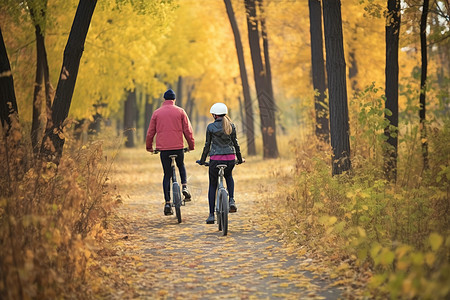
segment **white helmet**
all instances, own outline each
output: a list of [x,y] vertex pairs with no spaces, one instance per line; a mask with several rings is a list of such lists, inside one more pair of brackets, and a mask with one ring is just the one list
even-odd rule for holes
[[216,103],[211,107],[210,112],[211,114],[220,115],[224,115],[228,113],[228,111],[227,106],[223,103]]

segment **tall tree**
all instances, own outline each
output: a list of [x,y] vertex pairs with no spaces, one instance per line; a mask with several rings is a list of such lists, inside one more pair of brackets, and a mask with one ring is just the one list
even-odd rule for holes
[[183,77],[181,76],[178,77],[177,87],[176,100],[177,104],[179,107],[183,107]]
[[44,74],[43,67],[41,63],[42,59],[42,47],[39,47],[43,41],[43,36],[39,25],[35,25],[36,46],[36,50],[37,50],[35,83],[34,87],[32,116],[31,137],[32,148],[34,153],[37,153],[39,149],[38,148],[39,142],[42,137],[40,133],[41,125],[40,119],[42,112],[42,100],[43,80]]
[[263,43],[264,63],[264,67],[267,83],[267,87],[271,98],[275,100],[274,95],[272,82],[271,63],[270,65],[269,47],[268,34],[267,32],[265,15],[264,10],[263,0],[259,0],[258,2],[259,12],[259,17],[258,19],[261,25],[261,35]]
[[150,95],[146,93],[145,95],[144,102],[145,100],[144,109],[144,118],[143,135],[143,139],[144,143],[146,139],[146,134],[150,123],[151,117],[153,113],[154,108],[154,104],[156,101],[154,98],[150,103]]
[[309,0],[310,29],[311,49],[312,76],[313,82],[313,87],[315,91],[314,99],[315,115],[316,121],[315,132],[317,137],[327,143],[329,142],[329,122],[327,117],[328,113],[326,104],[325,103],[325,94],[326,86],[325,77],[323,48],[322,29],[322,12],[320,0]]
[[421,54],[422,65],[421,72],[420,95],[420,108],[419,112],[422,147],[423,163],[424,168],[427,169],[428,167],[428,145],[427,141],[426,120],[426,95],[427,67],[428,63],[427,54],[427,33],[426,35],[427,20],[429,9],[429,0],[424,0],[423,5],[421,18],[420,25],[420,32]]
[[126,138],[125,145],[127,148],[131,148],[135,147],[134,137],[135,133],[136,123],[136,113],[137,107],[136,103],[137,101],[136,92],[135,88],[127,93],[127,99],[125,100],[124,107],[124,135]]
[[13,78],[10,65],[9,59],[7,53],[6,48],[3,37],[1,27],[0,29],[0,114],[1,126],[6,129],[5,133],[8,132],[11,125],[10,115],[18,112],[17,104],[15,95]]
[[395,182],[397,175],[397,157],[398,139],[397,135],[398,129],[398,78],[399,68],[398,63],[399,37],[401,17],[400,10],[400,0],[388,0],[387,2],[386,29],[385,37],[386,43],[386,55],[385,78],[385,88],[386,100],[385,105],[386,111],[385,116],[389,123],[385,130],[385,134],[387,137],[387,147],[385,155],[385,173],[387,179]]
[[352,93],[356,93],[359,91],[358,86],[358,63],[356,57],[356,45],[358,44],[357,33],[357,27],[354,27],[352,31],[351,44],[348,56],[349,58],[349,63],[350,65],[348,69],[348,76]]
[[30,10],[30,14],[35,28],[36,46],[36,66],[35,87],[33,97],[33,111],[32,116],[31,139],[33,152],[37,153],[39,150],[39,140],[42,139],[41,125],[40,121],[42,112],[42,91],[44,85],[45,95],[45,112],[46,120],[50,120],[51,116],[51,89],[52,89],[50,81],[49,70],[44,35],[44,31],[46,19],[47,0],[46,0],[41,3],[37,4],[36,1],[28,1],[27,4]]
[[246,68],[242,43],[238,26],[232,5],[231,0],[224,0],[228,17],[230,22],[234,37],[241,79],[243,92],[245,112],[245,118],[243,118],[243,125],[245,129],[247,141],[247,155],[256,155],[255,137],[253,115],[253,109],[252,102],[250,94],[250,90]]
[[275,105],[273,97],[270,96],[270,90],[268,84],[267,76],[262,59],[261,53],[259,29],[259,22],[257,18],[256,7],[256,0],[244,0],[245,2],[247,22],[249,42],[253,66],[253,70],[258,102],[260,113],[261,129],[263,141],[263,158],[275,158],[279,155],[277,146],[276,135]]
[[52,119],[47,121],[47,126],[41,147],[41,153],[48,159],[53,161],[58,164],[61,157],[65,140],[63,133],[63,124],[68,115],[74,90],[80,62],[83,53],[85,41],[94,10],[97,2],[96,0],[80,0],[76,12],[68,40],[64,52],[63,62],[57,87],[54,101],[52,107]]
[[195,89],[195,83],[193,82],[187,85],[187,94],[185,108],[186,114],[188,115],[189,119],[192,119],[193,107],[194,109],[195,103],[195,99],[193,96],[193,92]]
[[330,122],[331,144],[333,152],[332,163],[332,174],[336,175],[348,170],[351,168],[349,134],[349,124],[346,81],[346,67],[344,54],[341,9],[341,4],[340,0],[328,0],[323,2],[323,9],[324,27],[326,51],[326,64],[328,83],[330,114]]

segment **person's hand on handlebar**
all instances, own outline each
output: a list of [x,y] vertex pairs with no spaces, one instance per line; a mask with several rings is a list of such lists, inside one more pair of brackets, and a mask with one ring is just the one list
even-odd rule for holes
[[243,159],[237,161],[237,164],[241,164],[245,162],[245,158],[241,158]]

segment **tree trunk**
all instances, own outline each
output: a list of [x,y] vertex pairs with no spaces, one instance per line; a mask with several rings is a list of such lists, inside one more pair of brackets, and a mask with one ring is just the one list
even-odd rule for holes
[[51,160],[58,165],[62,154],[65,139],[63,133],[63,124],[68,115],[74,90],[80,62],[83,51],[86,38],[91,20],[97,1],[95,0],[80,0],[77,9],[67,43],[64,52],[63,62],[52,108],[51,120],[47,120],[47,126],[41,147],[41,152],[47,160]]
[[190,97],[190,103],[189,107],[188,107],[186,112],[188,116],[189,119],[192,119],[194,107],[195,107],[195,99],[194,97]]
[[36,25],[36,39],[37,59],[36,72],[35,89],[33,99],[33,115],[31,136],[32,140],[32,146],[35,153],[39,151],[39,141],[42,137],[42,133],[40,131],[40,119],[42,112],[42,88],[44,83],[45,91],[45,119],[47,124],[51,124],[52,87],[50,81],[49,70],[44,38],[39,25]]
[[253,113],[253,109],[252,102],[250,94],[250,90],[246,68],[242,43],[239,30],[232,5],[231,0],[224,0],[228,17],[230,22],[234,37],[236,49],[240,72],[244,100],[245,114],[245,118],[242,119],[244,130],[246,132],[247,144],[247,155],[256,155],[255,137],[254,126]]
[[131,148],[135,147],[134,137],[135,131],[136,125],[135,127],[136,121],[136,90],[128,92],[126,100],[124,104],[124,135],[126,138],[125,145],[127,148]]
[[429,0],[424,0],[420,25],[421,56],[422,63],[421,74],[420,97],[420,106],[419,115],[420,119],[421,141],[422,145],[423,165],[424,169],[428,169],[429,166],[428,161],[428,145],[427,141],[426,120],[426,95],[427,65],[427,36],[426,34],[427,20],[429,9]]
[[181,76],[179,76],[177,85],[176,100],[177,106],[182,107],[183,107],[183,102],[182,104],[183,98],[183,77]]
[[11,114],[18,114],[17,104],[15,95],[13,77],[11,71],[10,63],[8,57],[1,29],[0,27],[0,115],[1,125],[3,129],[6,129],[4,133],[8,134],[11,124]]
[[41,131],[42,103],[43,96],[42,95],[45,86],[45,121],[51,120],[51,112],[52,98],[51,100],[52,87],[50,81],[48,62],[47,58],[43,28],[45,29],[47,4],[47,0],[45,0],[39,6],[33,1],[28,1],[27,4],[30,9],[30,15],[34,25],[35,25],[36,49],[37,56],[36,57],[36,67],[35,88],[33,98],[33,111],[32,118],[31,139],[33,151],[36,155],[39,151],[39,143],[42,139],[43,131]]
[[36,46],[37,53],[36,62],[36,71],[34,92],[33,97],[33,101],[31,134],[31,140],[33,151],[36,155],[39,150],[39,141],[42,139],[40,118],[42,113],[43,103],[43,95],[42,95],[44,80],[44,75],[42,57],[42,48],[41,44],[44,40],[39,24],[35,26]]
[[269,94],[271,98],[275,102],[274,94],[273,89],[271,73],[271,69],[269,53],[269,46],[266,27],[263,0],[259,0],[258,3],[259,10],[260,14],[259,21],[260,19],[261,29],[261,34],[263,43],[264,63],[264,69],[266,77],[267,83],[267,87]]
[[390,111],[385,114],[385,118],[389,121],[389,125],[385,129],[385,134],[387,137],[387,145],[385,155],[385,174],[387,179],[395,182],[397,175],[397,156],[398,140],[397,136],[398,128],[398,78],[399,68],[398,63],[399,37],[401,17],[400,10],[400,0],[388,0],[387,2],[388,10],[386,18],[386,56],[385,79],[385,89],[386,99],[385,108]]
[[276,148],[270,151],[274,152],[269,157],[278,157],[278,151],[276,137],[276,119],[275,115],[276,109],[274,94],[273,90],[271,69],[269,51],[269,45],[265,20],[265,17],[263,4],[263,0],[259,0],[258,3],[259,11],[260,15],[259,18],[261,26],[261,34],[263,43],[264,63],[264,72],[266,79],[266,85],[269,96],[269,102],[271,114],[271,118],[273,118],[273,135],[269,133],[270,135],[269,140],[272,145],[271,148]]
[[322,28],[322,19],[321,4],[319,0],[309,0],[310,26],[311,54],[313,85],[314,91],[315,89],[314,102],[316,123],[315,130],[316,136],[325,143],[329,143],[329,126],[327,106],[325,102],[325,92],[326,88],[325,77],[323,49]]
[[135,98],[136,98],[134,114],[135,112],[135,119],[134,124],[135,128],[134,132],[136,141],[139,140],[138,127],[139,129],[140,121],[140,109],[142,106],[142,101],[143,93],[138,90],[140,89],[135,89]]
[[349,74],[348,74],[351,86],[351,88],[354,93],[358,91],[357,82],[356,77],[358,73],[358,68],[356,59],[355,55],[355,51],[356,50],[352,49],[349,54],[349,59],[350,65],[349,70]]
[[144,120],[143,135],[143,139],[144,143],[146,140],[146,136],[150,122],[152,114],[153,114],[155,100],[153,99],[151,103],[149,102],[150,97],[147,93],[145,96],[145,105]]
[[260,114],[260,125],[263,141],[263,158],[275,158],[279,155],[277,146],[276,135],[275,106],[274,100],[270,95],[270,91],[268,85],[261,54],[259,30],[259,26],[256,20],[256,7],[255,0],[245,0],[246,13],[247,17],[248,34],[252,60],[253,64],[253,70]]
[[245,120],[244,107],[242,100],[240,95],[238,96],[239,110],[239,114],[241,119],[242,129],[243,133],[246,134]]
[[187,97],[185,107],[186,115],[187,113],[189,120],[192,116],[192,113],[194,105],[195,99],[196,98],[192,97],[192,93],[195,88],[195,84],[192,84],[189,88],[188,86]]
[[332,163],[332,175],[340,174],[345,171],[350,170],[351,166],[350,156],[349,127],[346,80],[346,67],[344,54],[341,11],[341,4],[340,0],[328,0],[323,2],[323,10],[326,54],[326,65],[328,82],[330,115],[330,122],[331,144],[333,152]]

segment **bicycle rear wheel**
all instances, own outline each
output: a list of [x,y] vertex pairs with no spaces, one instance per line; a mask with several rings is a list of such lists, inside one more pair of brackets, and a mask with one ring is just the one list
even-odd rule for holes
[[217,217],[218,230],[221,231],[222,231],[222,218],[221,213],[219,207],[216,211]]
[[219,198],[220,196],[220,201],[219,201],[221,206],[220,209],[220,221],[222,229],[223,236],[227,235],[228,231],[228,214],[229,210],[228,195],[225,189],[220,190]]
[[172,187],[173,189],[173,200],[175,208],[176,216],[179,224],[180,223],[182,222],[181,213],[181,193],[179,184],[176,182],[174,182]]

